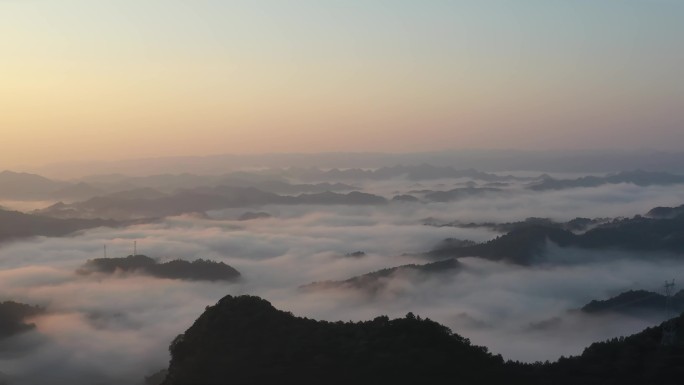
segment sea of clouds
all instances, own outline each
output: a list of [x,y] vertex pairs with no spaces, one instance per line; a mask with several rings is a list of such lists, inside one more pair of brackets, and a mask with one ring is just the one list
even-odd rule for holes
[[[19,384],[72,384],[77,383],[140,384],[145,376],[168,366],[170,341],[189,327],[204,309],[229,293],[259,295],[277,307],[300,316],[329,320],[368,320],[382,314],[400,318],[409,311],[440,322],[507,359],[528,361],[557,359],[561,355],[578,354],[593,341],[633,333],[656,323],[659,319],[618,316],[589,317],[573,311],[593,299],[602,299],[629,289],[658,290],[665,279],[680,278],[684,264],[673,255],[641,255],[628,252],[604,252],[566,249],[548,245],[548,263],[530,268],[472,258],[462,258],[463,270],[434,278],[406,272],[387,279],[385,289],[374,295],[358,290],[301,291],[298,286],[316,281],[339,280],[389,267],[430,261],[419,255],[447,237],[486,242],[499,234],[484,228],[435,227],[422,225],[425,217],[464,222],[513,221],[532,216],[566,220],[576,217],[608,217],[640,215],[655,207],[684,204],[684,191],[679,187],[641,187],[623,184],[535,193],[513,187],[507,194],[471,198],[449,203],[392,203],[382,206],[268,206],[248,209],[269,212],[273,218],[244,221],[236,220],[247,208],[210,212],[207,217],[187,215],[124,228],[97,228],[61,238],[37,238],[0,244],[0,300],[13,300],[46,308],[46,313],[31,320],[37,330],[0,342],[0,370]],[[139,253],[161,260],[205,258],[225,262],[242,272],[242,280],[234,283],[171,280],[136,275],[84,276],[74,273],[86,260],[101,257],[106,243],[110,258],[129,255],[136,240]],[[394,182],[375,187],[380,194],[404,193],[416,187]],[[344,254],[363,250],[367,255],[355,259]]]

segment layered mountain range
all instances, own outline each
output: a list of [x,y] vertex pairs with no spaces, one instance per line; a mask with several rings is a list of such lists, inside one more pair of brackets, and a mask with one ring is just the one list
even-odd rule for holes
[[208,307],[187,331],[175,338],[170,347],[171,361],[163,385],[215,384],[271,384],[287,382],[302,384],[410,384],[419,383],[442,384],[662,384],[678,384],[684,373],[680,360],[684,350],[684,316],[678,317],[634,335],[591,344],[580,356],[562,358],[555,362],[528,364],[503,360],[500,356],[489,353],[487,348],[473,345],[468,340],[436,322],[408,313],[406,317],[392,320],[384,316],[361,322],[330,322],[301,318],[277,309],[261,298],[248,296],[226,296],[215,305]]

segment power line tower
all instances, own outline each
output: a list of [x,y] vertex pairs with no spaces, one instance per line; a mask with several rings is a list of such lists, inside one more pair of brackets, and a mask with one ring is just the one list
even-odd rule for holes
[[676,330],[674,324],[670,319],[672,316],[672,293],[673,293],[675,284],[674,279],[670,282],[666,281],[664,285],[666,305],[666,320],[662,327],[662,339],[661,344],[665,346],[674,345],[676,338]]

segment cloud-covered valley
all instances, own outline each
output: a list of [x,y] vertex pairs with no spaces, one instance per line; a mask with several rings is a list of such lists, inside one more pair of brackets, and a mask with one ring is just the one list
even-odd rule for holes
[[[591,300],[605,298],[630,289],[658,290],[665,279],[680,278],[684,262],[672,255],[648,255],[622,251],[591,251],[548,246],[549,263],[532,267],[517,266],[474,258],[461,258],[462,269],[440,276],[404,274],[389,277],[383,291],[372,296],[358,290],[301,291],[299,287],[310,282],[345,279],[394,266],[429,263],[421,254],[447,237],[483,242],[500,235],[491,229],[424,226],[423,219],[430,217],[448,221],[514,221],[534,216],[565,220],[577,217],[608,217],[640,215],[657,206],[672,206],[684,203],[684,192],[676,186],[637,187],[628,183],[595,187],[543,192],[523,191],[513,186],[509,194],[472,198],[446,203],[391,203],[379,206],[278,205],[211,211],[205,216],[185,215],[122,228],[96,228],[59,238],[42,237],[5,243],[0,246],[0,300],[12,300],[44,307],[47,313],[30,319],[36,330],[0,342],[4,354],[0,355],[0,370],[20,384],[67,383],[139,384],[148,375],[167,366],[169,342],[194,322],[202,310],[227,294],[254,294],[270,300],[275,306],[301,316],[330,320],[365,320],[379,315],[402,316],[410,311],[435,320],[508,359],[535,361],[578,353],[593,341],[635,332],[653,324],[656,319],[612,315],[594,316],[573,312]],[[74,272],[87,260],[102,257],[104,243],[110,257],[131,255],[134,240],[140,253],[165,261],[180,258],[187,260],[202,258],[225,262],[242,273],[242,279],[235,283],[171,280],[131,274],[81,276]],[[378,195],[409,191],[411,183],[376,186]],[[272,217],[243,221],[236,220],[247,210],[267,211]],[[359,257],[346,255],[360,250],[366,254]],[[424,183],[425,188],[440,187]]]

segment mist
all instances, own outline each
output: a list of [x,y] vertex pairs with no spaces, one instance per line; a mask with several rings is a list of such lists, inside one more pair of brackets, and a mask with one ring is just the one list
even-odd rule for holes
[[[287,371],[319,377],[317,370],[301,371],[312,358],[322,374],[362,362],[359,378],[387,378],[386,364],[445,377],[446,382],[479,377],[479,363],[504,377],[565,379],[574,359],[546,365],[508,365],[408,312],[433,320],[505,359],[529,363],[579,354],[594,342],[637,333],[668,318],[673,309],[684,310],[684,290],[660,305],[663,283],[681,280],[684,269],[684,76],[684,1],[308,1],[0,1],[0,46],[3,52],[0,79],[0,385],[156,385],[168,368],[167,385],[181,381],[186,340],[176,338],[225,295],[255,295],[294,315],[329,321],[368,321],[382,315],[407,318],[406,322],[378,319],[377,326],[400,326],[389,334],[391,360],[363,340],[347,340],[346,329],[366,330],[364,325],[333,325],[329,337],[318,335],[284,361],[272,354],[256,369],[287,382]],[[635,365],[612,352],[617,365],[579,365],[595,383],[631,368],[648,379],[680,374],[676,355],[644,351]],[[428,354],[413,345],[393,345],[405,332],[402,323],[425,327],[417,342],[434,331],[448,342]],[[243,349],[210,351],[199,341],[193,362],[223,362],[224,357],[251,357]],[[253,380],[254,368],[234,364],[209,372],[216,381]],[[346,361],[318,354],[340,342],[361,342]],[[476,366],[451,371],[452,352],[461,350]],[[659,328],[661,346],[675,341],[674,325]],[[225,306],[240,312],[245,301],[270,309],[262,300],[241,298]],[[257,358],[278,343],[257,334],[268,349],[251,349]],[[614,306],[645,294],[628,312]],[[382,359],[358,359],[361,352]],[[207,326],[207,341],[218,341]],[[397,370],[394,378],[412,380]]]
[[[0,371],[23,384],[56,383],[141,383],[143,377],[167,366],[169,342],[191,325],[203,310],[228,294],[255,294],[298,316],[329,320],[368,320],[382,314],[397,318],[411,312],[440,322],[507,359],[529,362],[577,354],[594,341],[634,333],[664,318],[656,314],[649,317],[585,315],[576,310],[593,299],[603,299],[630,289],[658,290],[665,279],[678,278],[684,263],[673,255],[651,253],[647,255],[624,251],[604,252],[561,248],[548,243],[546,263],[531,267],[494,262],[475,257],[461,258],[462,269],[437,276],[403,273],[386,277],[382,290],[372,294],[359,289],[301,290],[300,285],[329,280],[342,280],[385,268],[431,262],[421,255],[447,237],[482,242],[501,234],[486,228],[433,227],[422,224],[426,217],[465,222],[514,221],[534,216],[565,220],[580,216],[596,218],[642,214],[657,205],[675,205],[684,201],[684,192],[677,186],[640,187],[625,184],[534,193],[515,186],[502,195],[469,198],[449,203],[398,203],[377,206],[269,205],[251,209],[269,213],[272,217],[245,221],[237,220],[246,208],[209,211],[206,216],[184,215],[122,228],[96,228],[60,238],[40,237],[7,243],[0,246],[0,300],[13,300],[46,308],[45,314],[30,319],[37,329],[1,343],[15,354],[0,356]],[[225,262],[242,273],[242,279],[236,283],[171,280],[130,274],[80,276],[74,272],[89,259],[101,257],[106,243],[109,257],[130,255],[135,240],[139,253],[161,260],[205,258]],[[394,181],[363,187],[384,194],[409,191],[412,181]],[[360,250],[366,254],[358,259],[346,255]],[[444,181],[425,183],[427,188],[439,187]]]

